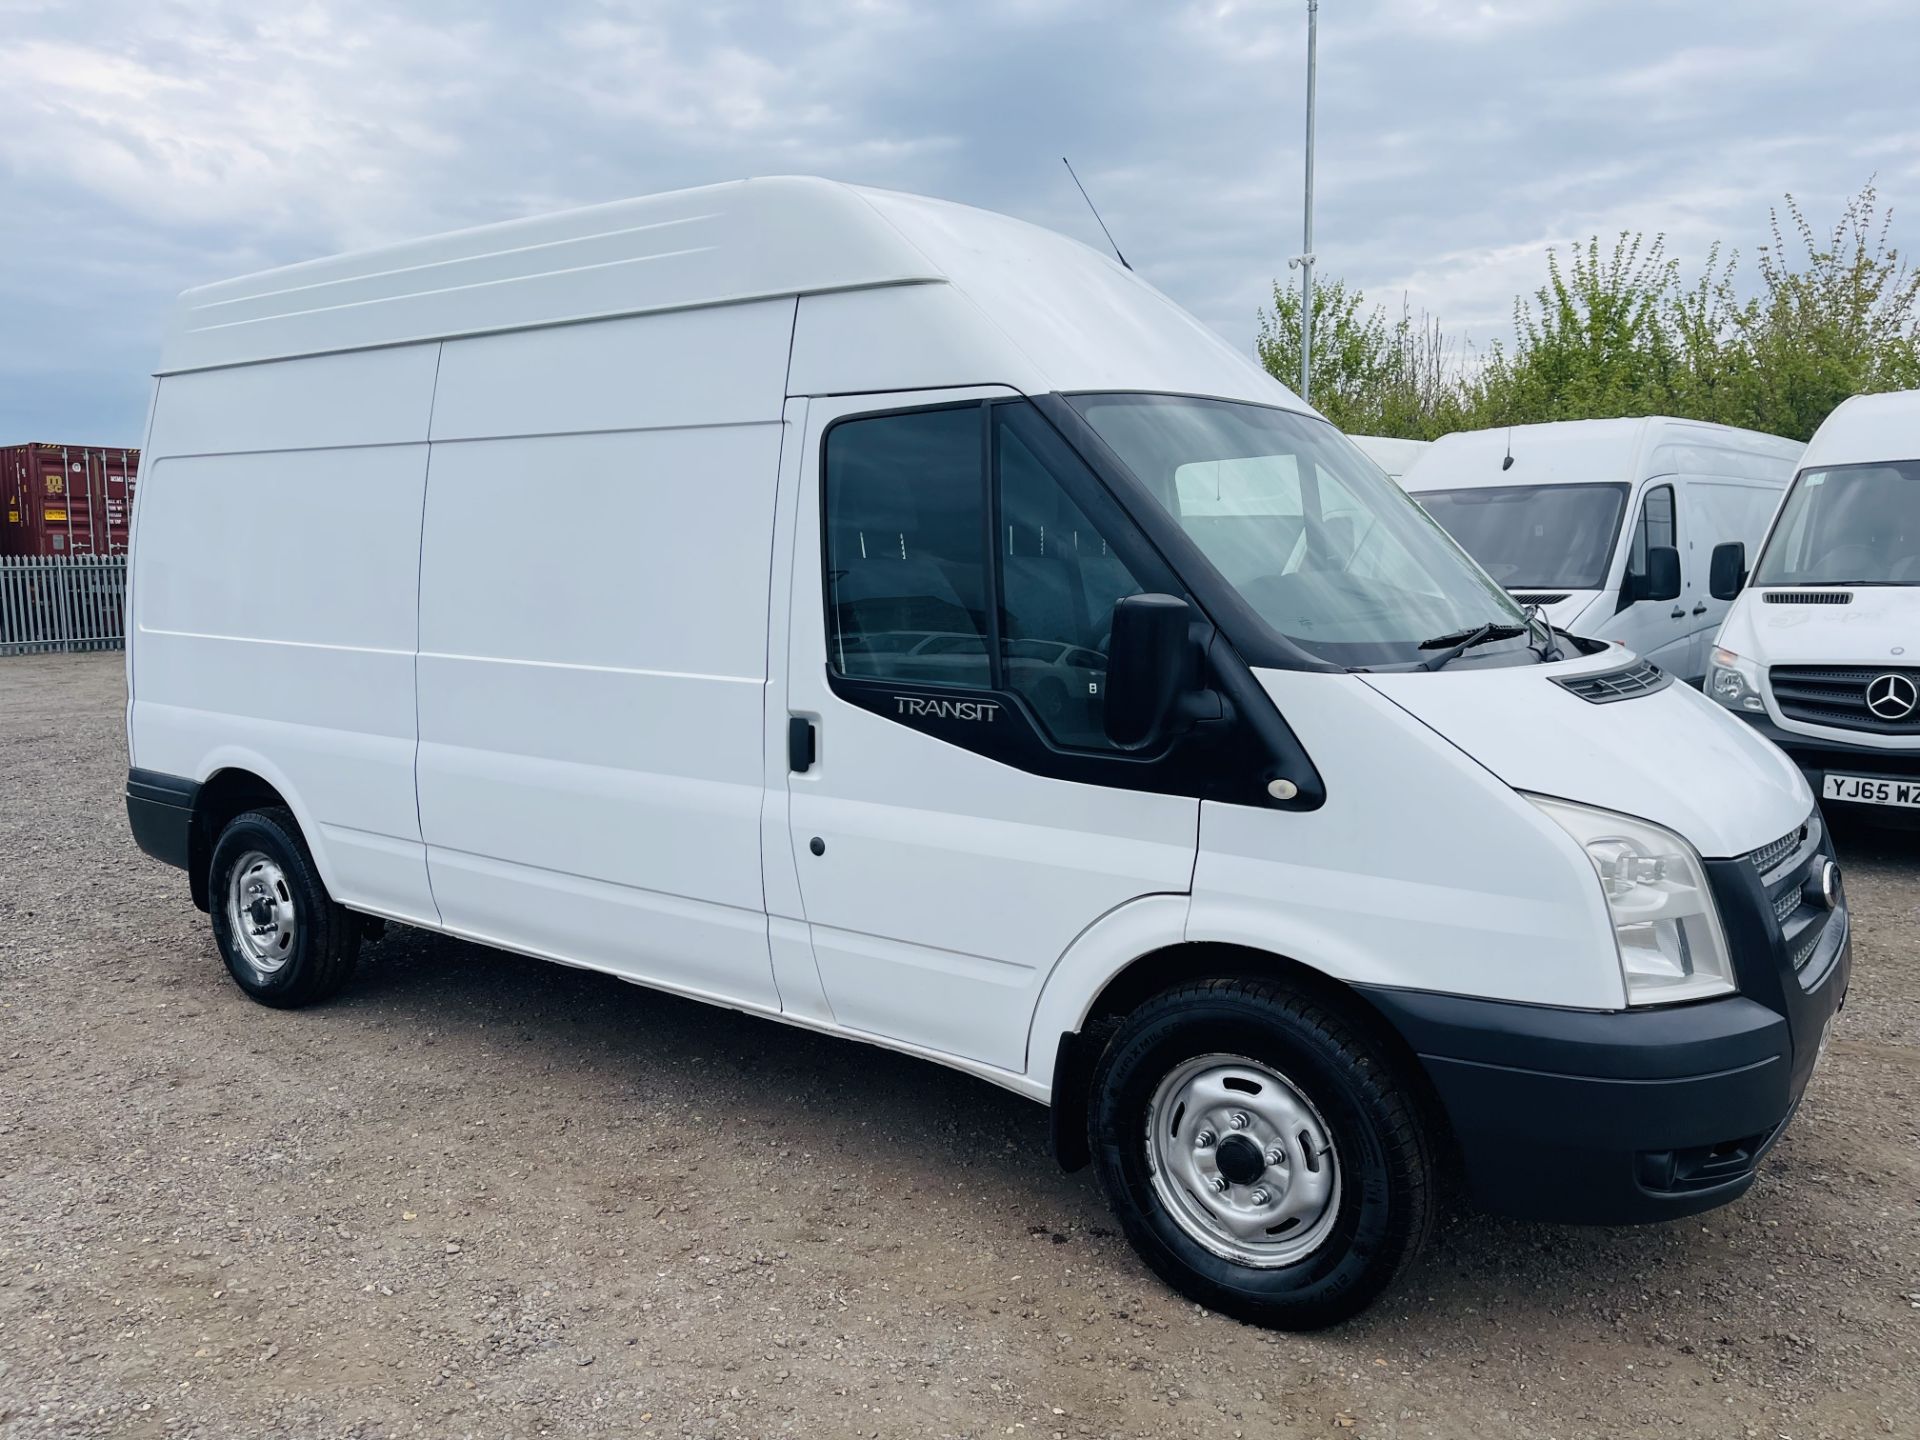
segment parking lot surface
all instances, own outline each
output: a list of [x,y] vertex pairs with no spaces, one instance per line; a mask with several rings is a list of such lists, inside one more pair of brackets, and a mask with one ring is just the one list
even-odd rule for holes
[[1117,1234],[1089,1175],[1062,1176],[1047,1155],[1044,1111],[983,1083],[921,1062],[424,933],[395,930],[365,951],[358,980],[336,1003],[290,1014],[255,1006],[228,979],[182,877],[136,852],[124,819],[123,656],[0,659],[0,1436],[1321,1436],[1920,1436],[1920,840],[1851,828],[1840,835],[1856,929],[1853,992],[1797,1120],[1746,1199],[1702,1218],[1636,1230],[1579,1230],[1496,1222],[1454,1205],[1410,1280],[1359,1321],[1310,1338],[1265,1333],[1196,1309],[1158,1284]]

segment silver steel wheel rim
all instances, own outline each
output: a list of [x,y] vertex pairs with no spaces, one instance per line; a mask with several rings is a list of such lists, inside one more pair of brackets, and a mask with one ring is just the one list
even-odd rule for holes
[[263,981],[281,970],[292,957],[297,937],[298,915],[286,876],[277,862],[262,852],[252,851],[243,855],[230,872],[227,900],[227,916],[232,937],[244,960]]
[[1156,1089],[1147,1111],[1147,1153],[1155,1196],[1185,1234],[1215,1255],[1253,1268],[1276,1268],[1300,1262],[1324,1242],[1336,1219],[1341,1195],[1340,1165],[1330,1132],[1312,1102],[1281,1073],[1242,1055],[1208,1054],[1183,1063],[1168,1074]]

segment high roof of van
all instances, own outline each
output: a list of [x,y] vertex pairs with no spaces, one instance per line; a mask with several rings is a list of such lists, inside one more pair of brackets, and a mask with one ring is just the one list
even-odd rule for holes
[[1812,468],[1883,461],[1920,459],[1920,390],[1855,396],[1843,402],[1819,426],[1807,448],[1801,467]]
[[1400,478],[1430,446],[1430,441],[1380,436],[1353,434],[1348,437],[1370,459],[1391,477]]
[[[1798,442],[1745,429],[1668,416],[1555,422],[1459,432],[1437,439],[1401,478],[1411,492],[1482,487],[1611,481],[1634,482],[1656,475],[1689,473],[1740,474],[1784,484],[1804,447]],[[1509,452],[1515,460],[1509,468],[1502,463]]]
[[[1024,389],[1173,388],[1307,409],[1254,362],[1110,257],[1044,228],[964,205],[812,178],[782,177],[730,182],[497,224],[296,265],[189,290],[180,299],[164,346],[160,374],[784,297],[893,291],[904,303],[876,308],[874,340],[887,347],[943,345],[994,372],[961,376],[958,383],[1005,383]],[[929,287],[948,293],[938,306],[910,302]]]

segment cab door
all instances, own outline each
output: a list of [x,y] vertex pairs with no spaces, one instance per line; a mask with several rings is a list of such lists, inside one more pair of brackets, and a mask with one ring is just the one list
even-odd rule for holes
[[[1596,629],[1597,638],[1618,641],[1681,679],[1697,679],[1695,633],[1701,621],[1691,611],[1704,591],[1704,579],[1697,586],[1683,538],[1684,518],[1681,512],[1680,489],[1670,476],[1650,482],[1642,491],[1627,534],[1626,553],[1616,612]],[[1659,598],[1636,598],[1636,587],[1648,573],[1648,551],[1661,547],[1675,548],[1680,555],[1681,587],[1679,595]]]
[[1108,744],[1101,725],[1109,615],[1121,595],[1173,589],[1173,580],[1098,482],[1033,406],[1001,389],[812,399],[797,500],[787,642],[788,839],[819,981],[837,1024],[1017,1072],[1025,1070],[1028,1022],[1047,971],[1089,923],[1136,897],[1190,891],[1197,842],[1198,800],[1174,783],[1175,756],[1125,756]]
[[1783,492],[1781,484],[1765,485],[1747,477],[1700,476],[1682,478],[1681,493],[1687,534],[1682,553],[1691,587],[1688,592],[1689,612],[1695,627],[1692,654],[1695,675],[1703,680],[1710,654],[1732,602],[1713,598],[1710,589],[1711,554],[1719,544],[1736,541],[1744,543],[1750,563],[1756,559],[1767,528]]

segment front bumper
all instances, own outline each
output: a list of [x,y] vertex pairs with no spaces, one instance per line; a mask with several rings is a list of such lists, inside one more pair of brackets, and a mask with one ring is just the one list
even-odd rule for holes
[[[1415,1050],[1447,1115],[1475,1198],[1489,1211],[1531,1219],[1594,1224],[1642,1223],[1686,1216],[1727,1203],[1745,1192],[1800,1101],[1850,979],[1850,932],[1844,904],[1827,918],[1815,949],[1797,970],[1756,867],[1743,858],[1707,864],[1738,969],[1740,994],[1682,1006],[1613,1012],[1574,1011],[1421,992],[1370,989],[1363,992]],[[1813,854],[1830,854],[1822,835]]]

